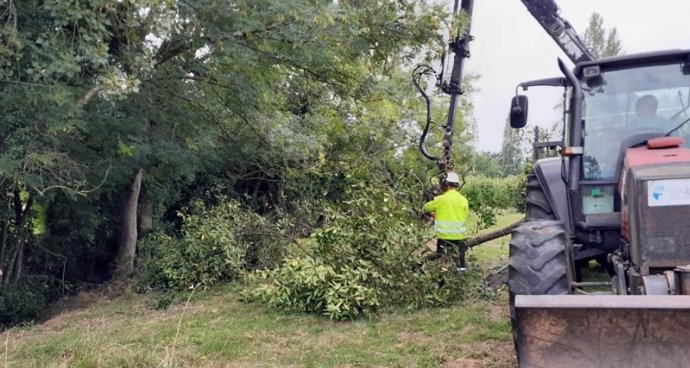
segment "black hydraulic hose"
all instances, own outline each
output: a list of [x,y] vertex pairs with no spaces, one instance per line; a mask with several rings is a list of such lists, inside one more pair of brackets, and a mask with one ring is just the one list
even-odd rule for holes
[[[455,0],[453,12],[453,22],[458,22],[460,11],[467,16],[470,21],[464,28],[458,28],[458,33],[453,38],[449,45],[448,54],[443,54],[441,76],[437,76],[433,69],[427,65],[420,65],[413,71],[413,83],[424,99],[426,104],[426,123],[419,142],[419,148],[425,158],[435,161],[444,172],[452,169],[452,158],[451,154],[453,133],[458,100],[462,93],[461,84],[462,80],[464,59],[469,57],[469,42],[473,39],[470,35],[470,29],[473,5],[474,0]],[[443,157],[438,157],[431,155],[424,145],[432,122],[430,100],[428,96],[419,83],[419,79],[425,75],[433,75],[437,77],[438,85],[444,93],[450,95],[450,103],[446,125],[444,125],[443,150]],[[449,81],[443,81],[446,71],[446,58],[450,59],[450,53],[454,53],[452,68]]]
[[412,81],[415,87],[425,100],[426,118],[426,123],[419,141],[419,148],[423,156],[430,160],[437,161],[439,160],[439,158],[430,154],[426,148],[425,143],[432,121],[431,110],[431,101],[427,94],[419,83],[419,78],[424,75],[434,74],[433,69],[427,65],[421,65],[414,69]]

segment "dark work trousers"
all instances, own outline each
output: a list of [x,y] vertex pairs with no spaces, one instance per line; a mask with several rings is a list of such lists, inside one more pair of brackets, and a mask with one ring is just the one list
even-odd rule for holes
[[451,251],[456,246],[458,250],[458,258],[456,261],[457,266],[463,268],[467,267],[466,263],[466,259],[465,255],[468,248],[467,244],[465,240],[455,240],[437,239],[437,248],[436,252],[439,257],[446,253],[446,252]]

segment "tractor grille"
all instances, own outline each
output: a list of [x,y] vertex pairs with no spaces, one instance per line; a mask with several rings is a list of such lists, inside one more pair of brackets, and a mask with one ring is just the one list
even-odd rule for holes
[[[674,191],[686,184],[690,185],[690,180],[686,183],[681,179],[672,179],[670,180],[635,180],[635,192],[640,194],[632,196],[634,204],[637,210],[631,208],[634,220],[632,221],[633,245],[632,254],[634,263],[641,266],[645,264],[649,267],[672,267],[690,264],[690,193],[688,193],[688,204],[682,204],[685,200],[680,196],[680,200],[668,201],[669,195],[662,190],[669,190],[668,182],[675,186]],[[636,242],[639,248],[634,245]]]

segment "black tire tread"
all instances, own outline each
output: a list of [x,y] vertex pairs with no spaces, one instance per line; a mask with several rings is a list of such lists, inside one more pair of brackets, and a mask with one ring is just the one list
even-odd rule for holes
[[556,216],[546,196],[542,187],[537,178],[536,174],[532,173],[527,176],[525,204],[525,214],[527,220],[556,220]]
[[513,230],[510,246],[509,273],[509,286],[511,294],[520,295],[552,295],[567,294],[569,290],[566,272],[565,243],[565,232],[561,223],[557,221],[550,221],[540,220],[538,221],[529,221]]

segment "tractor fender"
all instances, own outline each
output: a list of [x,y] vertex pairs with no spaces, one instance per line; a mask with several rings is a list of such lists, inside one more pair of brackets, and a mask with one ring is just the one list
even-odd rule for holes
[[[559,158],[555,157],[540,160],[535,163],[534,167],[534,171],[546,197],[558,220],[565,224],[570,224],[570,214],[568,209],[566,185],[563,180],[562,175],[563,161]],[[566,166],[567,171],[567,161]]]

